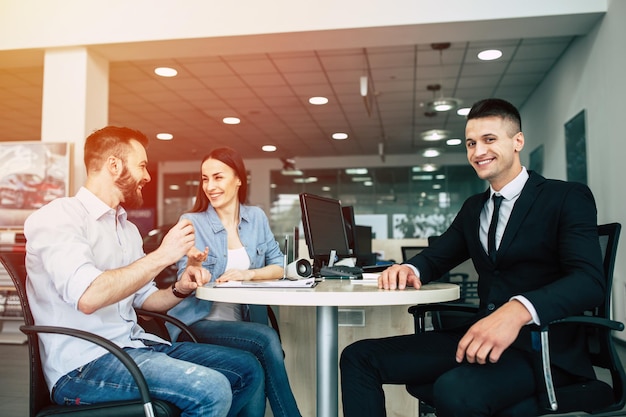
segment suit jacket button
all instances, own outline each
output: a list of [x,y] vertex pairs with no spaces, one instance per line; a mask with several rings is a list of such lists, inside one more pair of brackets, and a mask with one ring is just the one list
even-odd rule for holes
[[494,303],[490,303],[487,305],[487,309],[490,311],[494,311],[495,309],[495,305]]

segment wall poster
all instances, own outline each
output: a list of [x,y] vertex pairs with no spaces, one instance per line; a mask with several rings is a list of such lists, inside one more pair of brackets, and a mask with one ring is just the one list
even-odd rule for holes
[[565,124],[566,153],[567,173],[567,180],[587,184],[587,170],[586,147],[586,135],[585,110],[584,109]]
[[0,142],[0,229],[22,229],[25,219],[35,210],[58,197],[67,196],[69,188],[70,143],[36,142]]

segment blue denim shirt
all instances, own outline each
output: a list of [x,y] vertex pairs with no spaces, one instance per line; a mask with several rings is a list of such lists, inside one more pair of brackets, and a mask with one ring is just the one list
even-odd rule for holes
[[[282,266],[283,256],[278,243],[270,229],[267,217],[261,209],[254,206],[240,205],[239,237],[250,259],[250,269],[256,269],[273,264]],[[195,247],[201,250],[208,246],[209,250],[207,258],[203,263],[203,267],[210,271],[212,282],[224,273],[227,263],[227,233],[216,212],[210,205],[205,212],[197,213],[184,213],[180,219],[188,219],[192,221],[195,231]],[[190,295],[167,313],[189,325],[204,318],[210,312],[212,301],[200,300]],[[187,266],[187,256],[179,260],[177,264],[179,277]],[[173,341],[181,332],[173,326],[167,325]]]

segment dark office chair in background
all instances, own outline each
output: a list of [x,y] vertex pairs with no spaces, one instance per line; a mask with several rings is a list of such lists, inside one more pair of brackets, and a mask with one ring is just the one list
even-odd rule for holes
[[[446,328],[461,324],[469,317],[473,314],[478,303],[477,281],[469,279],[469,274],[458,272],[447,272],[440,277],[437,282],[453,283],[459,285],[460,295],[458,300],[445,304],[462,305],[467,304],[469,308],[458,308],[438,311],[432,310],[428,313],[434,328]],[[404,263],[427,247],[421,246],[402,246],[401,249]],[[416,322],[416,332],[419,327],[418,319],[422,318],[422,327],[426,325],[425,321],[426,317],[422,317],[414,314],[414,318]],[[431,236],[427,239],[430,246],[440,236]],[[414,310],[412,306],[409,311],[412,315]]]
[[[95,334],[75,329],[55,326],[35,326],[26,293],[26,283],[25,254],[21,252],[0,252],[0,261],[4,266],[12,280],[19,297],[25,324],[19,328],[28,336],[30,363],[30,417],[59,416],[86,417],[110,417],[114,416],[125,417],[177,417],[181,415],[180,410],[170,403],[160,400],[154,400],[150,398],[148,386],[142,373],[134,361],[124,350],[108,340]],[[51,333],[62,334],[83,339],[99,345],[117,357],[126,367],[133,377],[139,389],[141,399],[125,401],[115,401],[89,405],[72,406],[58,405],[52,403],[47,385],[44,378],[40,356],[38,333]],[[149,315],[154,318],[171,321],[171,317],[150,312],[141,311],[137,314]]]
[[[611,311],[611,292],[617,247],[621,226],[618,222],[598,226],[598,233],[603,256],[604,275],[606,280],[606,296],[602,305],[580,316],[569,317],[538,327],[541,333],[541,351],[537,353],[541,358],[545,388],[545,392],[527,399],[499,413],[497,417],[521,417],[578,412],[584,412],[596,416],[626,415],[616,413],[624,408],[626,401],[626,376],[618,355],[615,349],[612,331],[620,331],[624,329],[624,324],[610,319]],[[550,370],[548,341],[551,327],[565,324],[578,324],[586,327],[590,355],[596,372],[600,371],[609,379],[608,383],[598,379],[586,381],[558,388],[553,387]],[[440,305],[429,305],[413,306],[408,310],[415,318],[416,332],[425,332],[424,321],[428,311],[446,311],[451,309],[468,313],[477,308],[466,305]],[[420,399],[420,412],[437,413],[432,407],[432,386],[407,385],[406,389],[413,396]]]

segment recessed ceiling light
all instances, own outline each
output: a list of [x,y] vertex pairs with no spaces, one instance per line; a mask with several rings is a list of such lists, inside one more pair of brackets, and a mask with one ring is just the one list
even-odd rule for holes
[[462,142],[462,140],[458,138],[451,138],[453,139],[448,139],[446,142],[447,145],[452,146],[460,145]]
[[332,138],[336,140],[343,140],[348,138],[348,134],[339,132],[337,133],[332,134]]
[[331,187],[327,186],[323,186],[322,189],[322,191],[330,191],[331,189]]
[[422,155],[427,158],[436,157],[440,155],[440,151],[436,149],[427,149],[423,151]]
[[467,116],[469,113],[471,109],[470,107],[465,107],[457,110],[457,115],[462,116]]
[[155,68],[154,73],[162,77],[173,77],[177,75],[177,70],[173,68],[165,67],[157,67],[159,68]]
[[262,148],[263,151],[266,152],[273,152],[277,150],[277,147],[273,145],[263,145]]
[[490,50],[485,50],[478,53],[477,57],[481,60],[487,61],[491,60],[495,60],[501,57],[502,55],[502,51],[494,49]]
[[227,117],[223,118],[223,123],[233,125],[239,124],[240,123],[240,119],[236,117]]
[[171,140],[173,139],[173,135],[169,133],[158,133],[156,136],[157,139],[166,141]]
[[325,97],[317,96],[318,97],[313,97],[309,98],[309,103],[315,105],[322,105],[327,104],[329,100]]
[[437,165],[428,163],[430,164],[424,164],[423,167],[422,166],[424,172],[433,172],[437,170],[438,169]]
[[440,129],[431,129],[426,131],[422,132],[421,136],[424,141],[437,141],[441,140],[446,139],[449,137],[450,133],[449,131]]
[[346,174],[351,175],[364,175],[368,173],[368,169],[366,168],[346,168],[345,171]]

